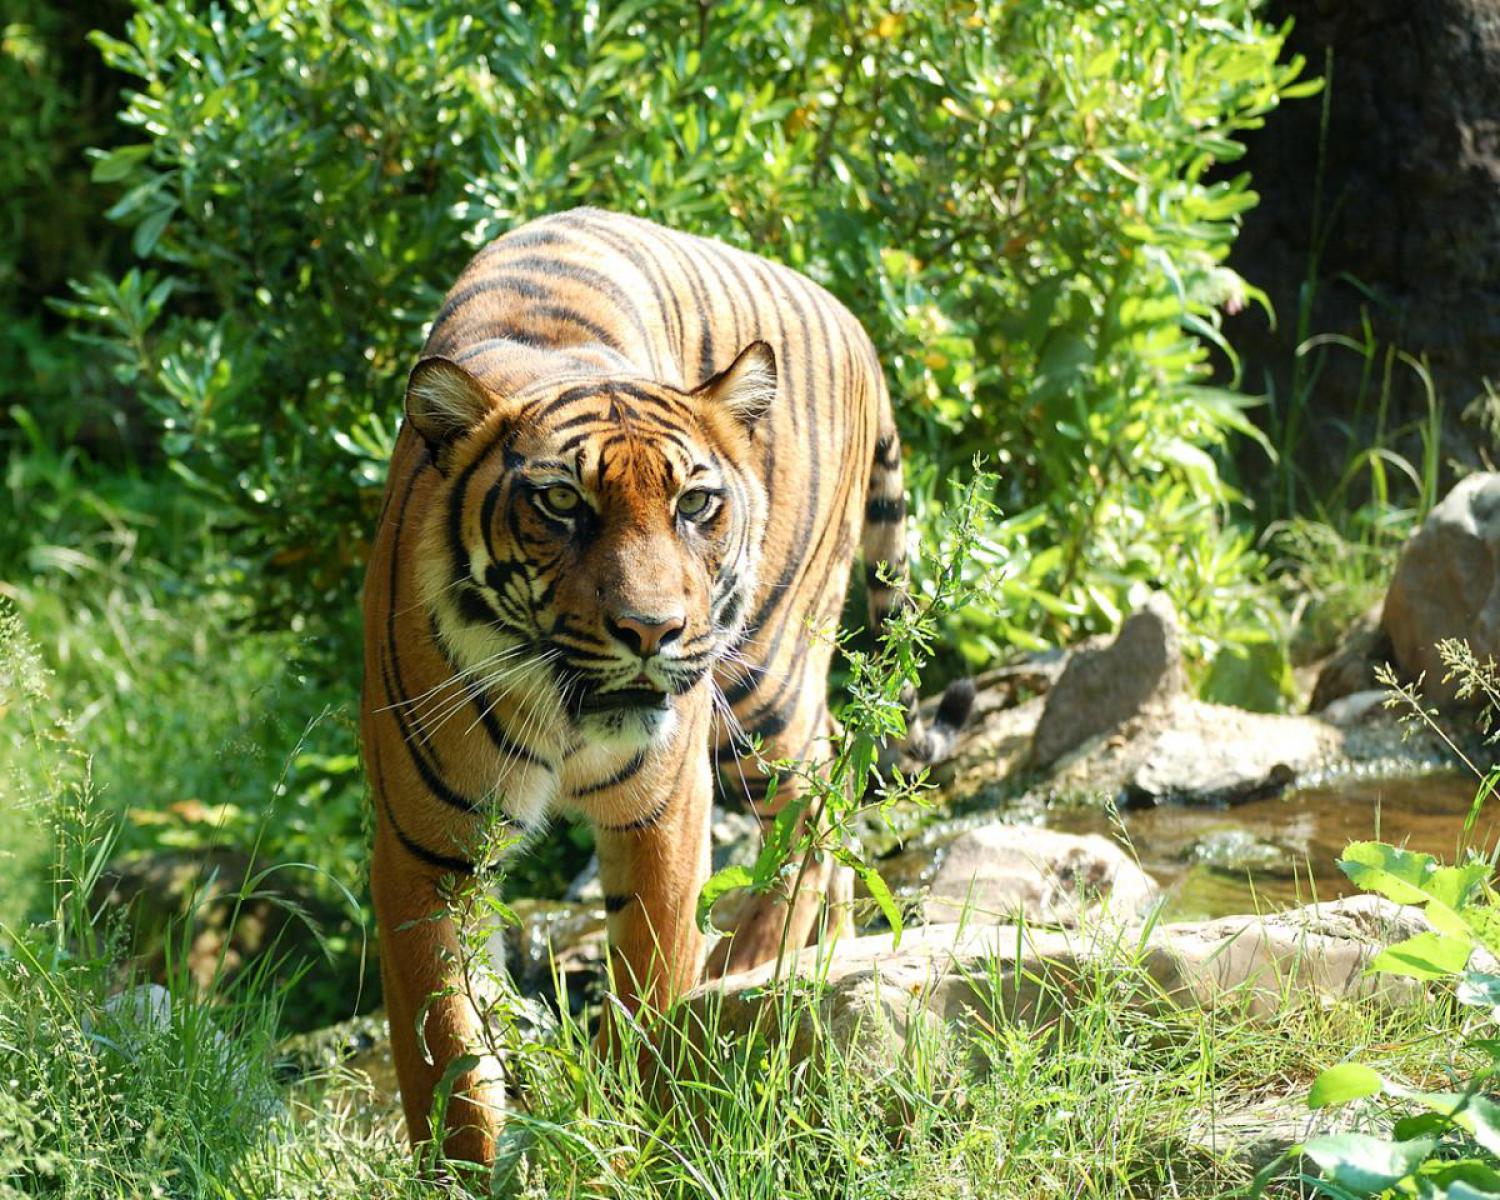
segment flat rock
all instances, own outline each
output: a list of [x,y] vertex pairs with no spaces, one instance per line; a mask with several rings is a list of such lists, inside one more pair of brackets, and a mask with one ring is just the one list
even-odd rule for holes
[[1046,784],[1055,793],[1106,793],[1126,806],[1178,803],[1225,804],[1274,795],[1302,778],[1341,762],[1345,743],[1337,729],[1317,718],[1256,713],[1179,697],[1167,707],[1111,737],[1090,742],[1056,765]]
[[[1425,993],[1417,981],[1364,974],[1377,950],[1419,928],[1422,916],[1376,897],[1362,896],[1276,915],[1161,926],[1141,946],[1139,934],[1108,927],[1063,932],[1012,926],[931,925],[906,931],[898,947],[889,934],[863,937],[801,952],[789,965],[790,985],[808,987],[815,997],[816,1020],[800,1010],[798,1027],[778,1031],[806,1054],[820,1031],[874,1064],[894,1062],[913,1038],[975,1020],[1037,1021],[1055,1018],[1084,987],[1111,986],[1122,1004],[1234,1005],[1252,1017],[1271,1018],[1289,1002],[1323,1004],[1346,998],[1390,1004],[1414,1002]],[[776,1025],[785,1009],[778,1006],[773,963],[698,988],[688,1002],[721,1010],[720,1028],[729,1031]]]

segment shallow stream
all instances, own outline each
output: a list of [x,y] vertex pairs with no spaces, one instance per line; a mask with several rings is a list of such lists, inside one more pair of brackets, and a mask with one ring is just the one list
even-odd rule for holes
[[[1349,841],[1379,839],[1454,861],[1477,789],[1472,776],[1437,774],[1405,779],[1345,779],[1227,808],[1164,806],[1124,812],[1113,825],[1108,814],[1090,808],[1055,810],[1046,816],[1045,825],[1072,833],[1104,833],[1131,846],[1140,863],[1168,892],[1165,920],[1195,920],[1334,899],[1357,891],[1335,865],[1341,851]],[[1482,808],[1466,843],[1481,850],[1493,849],[1500,834],[1500,798]]]

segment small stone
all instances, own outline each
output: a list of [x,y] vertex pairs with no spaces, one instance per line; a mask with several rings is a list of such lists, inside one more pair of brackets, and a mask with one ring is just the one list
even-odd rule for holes
[[1365,724],[1385,714],[1390,693],[1381,689],[1370,689],[1345,695],[1327,705],[1318,714],[1321,719],[1341,729],[1347,729]]

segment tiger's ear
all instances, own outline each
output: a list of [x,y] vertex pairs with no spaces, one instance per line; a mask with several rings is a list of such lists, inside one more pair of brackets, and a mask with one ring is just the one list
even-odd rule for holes
[[728,409],[751,434],[769,411],[777,390],[777,369],[774,352],[767,342],[755,341],[746,346],[729,366],[694,389],[693,396],[702,396]]
[[441,460],[443,453],[459,437],[484,419],[497,404],[497,398],[472,374],[451,360],[440,356],[423,358],[410,373],[405,398],[405,413],[408,421],[427,443],[433,454]]

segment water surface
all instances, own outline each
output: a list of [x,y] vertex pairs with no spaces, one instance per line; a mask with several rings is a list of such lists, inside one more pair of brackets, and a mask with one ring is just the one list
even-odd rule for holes
[[[1335,864],[1345,844],[1358,840],[1382,840],[1453,861],[1463,839],[1463,826],[1477,791],[1475,779],[1467,775],[1439,774],[1403,779],[1345,779],[1227,808],[1164,806],[1125,812],[1113,824],[1109,815],[1094,809],[1057,810],[1046,815],[1047,826],[1077,833],[1099,832],[1129,843],[1142,866],[1168,890],[1168,920],[1195,920],[1334,899],[1357,891]],[[1483,807],[1466,844],[1483,851],[1493,850],[1500,835],[1500,797]]]

